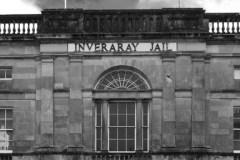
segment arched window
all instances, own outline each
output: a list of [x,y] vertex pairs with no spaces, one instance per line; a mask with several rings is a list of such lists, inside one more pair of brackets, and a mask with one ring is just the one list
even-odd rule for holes
[[[149,96],[147,96],[150,91],[150,86],[147,80],[143,77],[141,73],[134,72],[135,69],[130,70],[125,67],[122,67],[109,72],[103,75],[97,82],[94,88],[95,112],[95,147],[96,151],[121,152],[130,152],[143,151],[147,152],[149,148]],[[120,92],[122,96],[118,98]],[[137,91],[141,90],[141,92]],[[131,93],[136,92],[133,94]]]
[[150,88],[145,79],[140,75],[135,72],[128,70],[115,70],[103,76],[98,82],[95,88],[95,90],[145,90],[150,89]]

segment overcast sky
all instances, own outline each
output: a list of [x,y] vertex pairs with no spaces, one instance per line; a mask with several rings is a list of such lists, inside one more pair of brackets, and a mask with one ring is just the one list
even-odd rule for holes
[[[95,9],[152,9],[171,8],[175,8],[179,6],[179,0],[67,0],[68,8],[72,8]],[[0,10],[0,14],[38,14],[42,12],[40,11],[44,9],[57,8],[64,8],[64,0],[1,0]],[[188,8],[193,7],[200,8],[204,8],[208,12],[240,12],[240,0],[181,0],[181,7]]]

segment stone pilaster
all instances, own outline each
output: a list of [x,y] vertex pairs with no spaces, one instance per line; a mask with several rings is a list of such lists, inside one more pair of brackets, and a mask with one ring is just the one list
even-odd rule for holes
[[41,72],[41,118],[41,123],[40,127],[41,131],[41,144],[40,146],[44,148],[47,147],[53,147],[54,145],[54,141],[53,118],[53,75],[54,69],[53,65],[54,61],[52,57],[42,57]]
[[175,55],[164,55],[163,57],[162,55],[163,69],[163,101],[162,106],[163,104],[162,115],[162,149],[172,149],[176,147],[175,135],[176,133],[176,122],[175,117],[176,113],[175,102],[175,71],[176,73],[175,64]]
[[41,128],[40,130],[41,122],[41,60],[38,56],[38,58],[36,58],[37,64],[37,71],[36,88],[36,105],[35,122],[35,143],[36,147],[40,146],[41,144]]
[[83,141],[82,137],[83,131],[82,132],[83,117],[82,90],[82,64],[83,56],[81,55],[76,55],[74,56],[69,56],[70,58],[70,78],[69,76],[70,82],[70,96],[69,115],[69,146],[68,150],[71,151],[77,151],[82,149],[83,145]]
[[205,144],[207,148],[208,149],[210,150],[211,149],[210,144],[209,134],[210,134],[209,126],[210,122],[210,56],[207,55],[205,58],[205,77],[204,81],[205,87],[205,97],[206,95],[205,102],[205,124],[206,122],[205,127]]
[[205,68],[204,59],[202,58],[193,58],[192,61],[192,65],[193,69],[192,76],[193,77],[192,82],[192,148],[200,148],[204,146],[205,144],[205,95],[204,82]]
[[159,151],[160,147],[161,149],[162,139],[162,116],[158,116],[160,115],[164,115],[162,113],[162,90],[156,90],[151,93],[153,94],[151,103],[150,108],[149,118],[150,122],[149,130],[152,131],[152,134],[149,135],[149,139],[151,140],[151,144],[149,149],[153,151]]

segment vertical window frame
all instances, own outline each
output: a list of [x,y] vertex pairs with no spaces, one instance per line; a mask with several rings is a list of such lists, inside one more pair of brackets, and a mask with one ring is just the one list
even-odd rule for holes
[[[0,78],[0,80],[12,80],[12,67],[0,67],[0,71],[4,71],[4,77],[2,78]],[[11,78],[7,78],[7,71],[10,71],[11,75]]]
[[[5,114],[4,121],[5,129],[1,129],[1,125],[0,127],[0,131],[7,131],[5,132],[10,131],[12,131],[12,137],[13,135],[13,117],[12,115],[11,121],[12,119],[12,128],[10,129],[5,128],[7,127],[7,120],[10,118],[7,118],[7,110],[11,110],[13,115],[13,109],[12,107],[1,107],[0,110],[1,113],[1,110],[4,110],[4,116]],[[12,153],[12,149],[10,150],[0,150],[0,153]],[[13,139],[9,140],[7,141],[13,143]]]
[[[102,101],[96,101],[95,106],[95,151],[100,152],[102,149],[102,139],[103,141],[102,134],[102,113],[103,115],[102,106],[103,108],[102,104],[103,105]],[[98,116],[97,110],[97,106],[98,108],[97,103],[100,103],[101,105],[101,119],[100,117],[101,121],[101,125],[99,127],[97,123],[98,122],[97,119],[97,114]],[[101,142],[100,146],[101,150],[98,150],[97,145],[97,140],[98,142],[97,135],[98,137],[97,132],[97,128],[100,128],[101,138]]]
[[[149,150],[149,101],[143,101],[142,104],[142,146],[143,152],[148,152]],[[145,127],[144,124],[144,105],[143,107],[144,103],[147,103],[147,115],[146,113],[147,117],[147,124]],[[147,139],[144,139],[144,128],[147,128]],[[147,140],[147,150],[144,150],[144,140]]]

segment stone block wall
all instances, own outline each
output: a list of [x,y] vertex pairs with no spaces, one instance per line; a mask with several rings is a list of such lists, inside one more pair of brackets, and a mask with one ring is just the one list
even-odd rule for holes
[[[180,53],[150,53],[141,53],[141,55],[115,55],[111,53],[107,55],[88,55],[65,53],[66,48],[60,53],[61,47],[56,49],[49,45],[51,53],[45,48],[40,56],[32,56],[39,54],[38,47],[36,44],[13,44],[17,46],[12,48],[7,45],[0,45],[0,54],[4,51],[3,55],[8,57],[0,60],[0,66],[12,66],[12,77],[11,88],[7,90],[0,90],[0,106],[9,106],[13,107],[14,119],[14,134],[13,138],[14,153],[23,153],[37,151],[41,150],[41,147],[51,148],[58,152],[63,152],[71,148],[77,147],[86,151],[95,151],[95,98],[100,99],[107,98],[116,99],[116,95],[105,92],[97,94],[93,91],[95,85],[100,77],[112,70],[121,68],[136,71],[141,74],[146,78],[152,89],[149,93],[131,93],[131,96],[140,98],[145,96],[150,100],[149,149],[154,152],[169,151],[196,151],[193,149],[201,149],[206,152],[209,148],[214,152],[233,152],[233,106],[240,105],[239,96],[239,90],[236,86],[233,74],[234,67],[240,65],[240,59],[231,56],[225,57],[234,51],[228,46],[224,49],[220,46],[207,46],[207,54],[203,53],[189,53],[189,47]],[[24,58],[14,58],[15,54],[26,55]],[[123,94],[117,95],[122,98],[130,98]],[[237,47],[235,46],[234,53],[237,53]],[[211,54],[212,58],[207,58]],[[15,52],[18,48],[19,52]],[[200,52],[201,48],[197,50]]]

